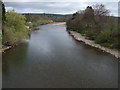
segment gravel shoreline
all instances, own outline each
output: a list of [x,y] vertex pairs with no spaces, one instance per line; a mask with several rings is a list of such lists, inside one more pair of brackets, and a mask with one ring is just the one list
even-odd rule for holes
[[113,49],[107,48],[95,43],[93,40],[89,40],[84,37],[86,36],[83,36],[79,33],[75,31],[67,31],[71,34],[69,35],[72,35],[76,40],[84,42],[86,44],[99,49],[112,55],[116,57],[116,58],[120,58],[120,51],[119,51],[115,49]]

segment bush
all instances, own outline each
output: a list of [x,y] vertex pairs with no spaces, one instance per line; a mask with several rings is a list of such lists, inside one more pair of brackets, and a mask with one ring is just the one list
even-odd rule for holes
[[95,40],[97,44],[98,43],[111,43],[113,40],[111,36],[111,33],[106,31],[101,31],[101,33],[97,36]]
[[95,40],[96,36],[97,38],[97,33],[95,31],[91,30],[87,31],[85,33],[88,38],[89,36],[89,39],[94,40]]

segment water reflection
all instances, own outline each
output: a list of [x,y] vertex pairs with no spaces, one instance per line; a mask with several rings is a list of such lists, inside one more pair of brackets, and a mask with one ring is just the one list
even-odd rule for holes
[[40,88],[92,88],[114,88],[118,87],[118,60],[111,55],[107,54],[95,49],[85,45],[79,42],[74,40],[68,33],[65,26],[61,25],[56,25],[47,24],[49,25],[44,25],[40,27],[40,30],[31,33],[31,38],[29,42],[21,45],[13,49],[12,49],[5,54],[3,56],[3,87],[10,88]]
[[27,56],[28,42],[24,43],[22,43],[18,46],[8,51],[7,53],[3,54],[3,58],[2,56],[3,60],[2,64],[3,68],[2,66],[3,72],[4,73],[8,73],[9,75],[9,70],[11,70],[16,68],[20,66],[21,66],[21,64],[25,63],[26,58]]

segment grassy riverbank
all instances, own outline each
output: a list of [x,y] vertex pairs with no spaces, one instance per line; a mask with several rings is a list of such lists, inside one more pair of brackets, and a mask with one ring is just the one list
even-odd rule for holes
[[105,47],[111,48],[112,49],[116,49],[120,50],[120,44],[118,40],[120,37],[120,28],[118,24],[119,24],[118,18],[117,17],[109,16],[109,10],[105,8],[105,6],[101,4],[102,5],[95,4],[97,5],[89,6],[84,10],[80,11],[79,11],[74,14],[73,14],[72,18],[67,21],[67,28],[68,30],[72,30],[82,34],[83,35],[87,37],[87,39],[94,40],[95,42],[96,43],[101,45]]

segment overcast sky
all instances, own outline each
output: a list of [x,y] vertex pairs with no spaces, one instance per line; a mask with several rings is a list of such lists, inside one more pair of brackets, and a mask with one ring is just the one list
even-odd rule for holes
[[[16,0],[3,0],[6,8],[6,10],[10,10],[14,9],[16,12],[21,13],[47,13],[62,14],[71,14],[79,10],[81,10],[85,9],[88,5],[92,5],[97,3],[100,4],[104,4],[108,10],[109,9],[111,11],[111,15],[118,16],[118,0],[107,1],[105,0],[99,0],[95,2],[90,1],[92,0],[87,1],[89,0],[79,1],[73,0],[69,0],[69,3],[68,1],[60,2],[60,0],[58,1],[54,0],[50,2],[51,1],[42,2],[44,1],[38,0],[21,0],[17,2],[14,1]],[[112,2],[113,1],[115,2]]]

